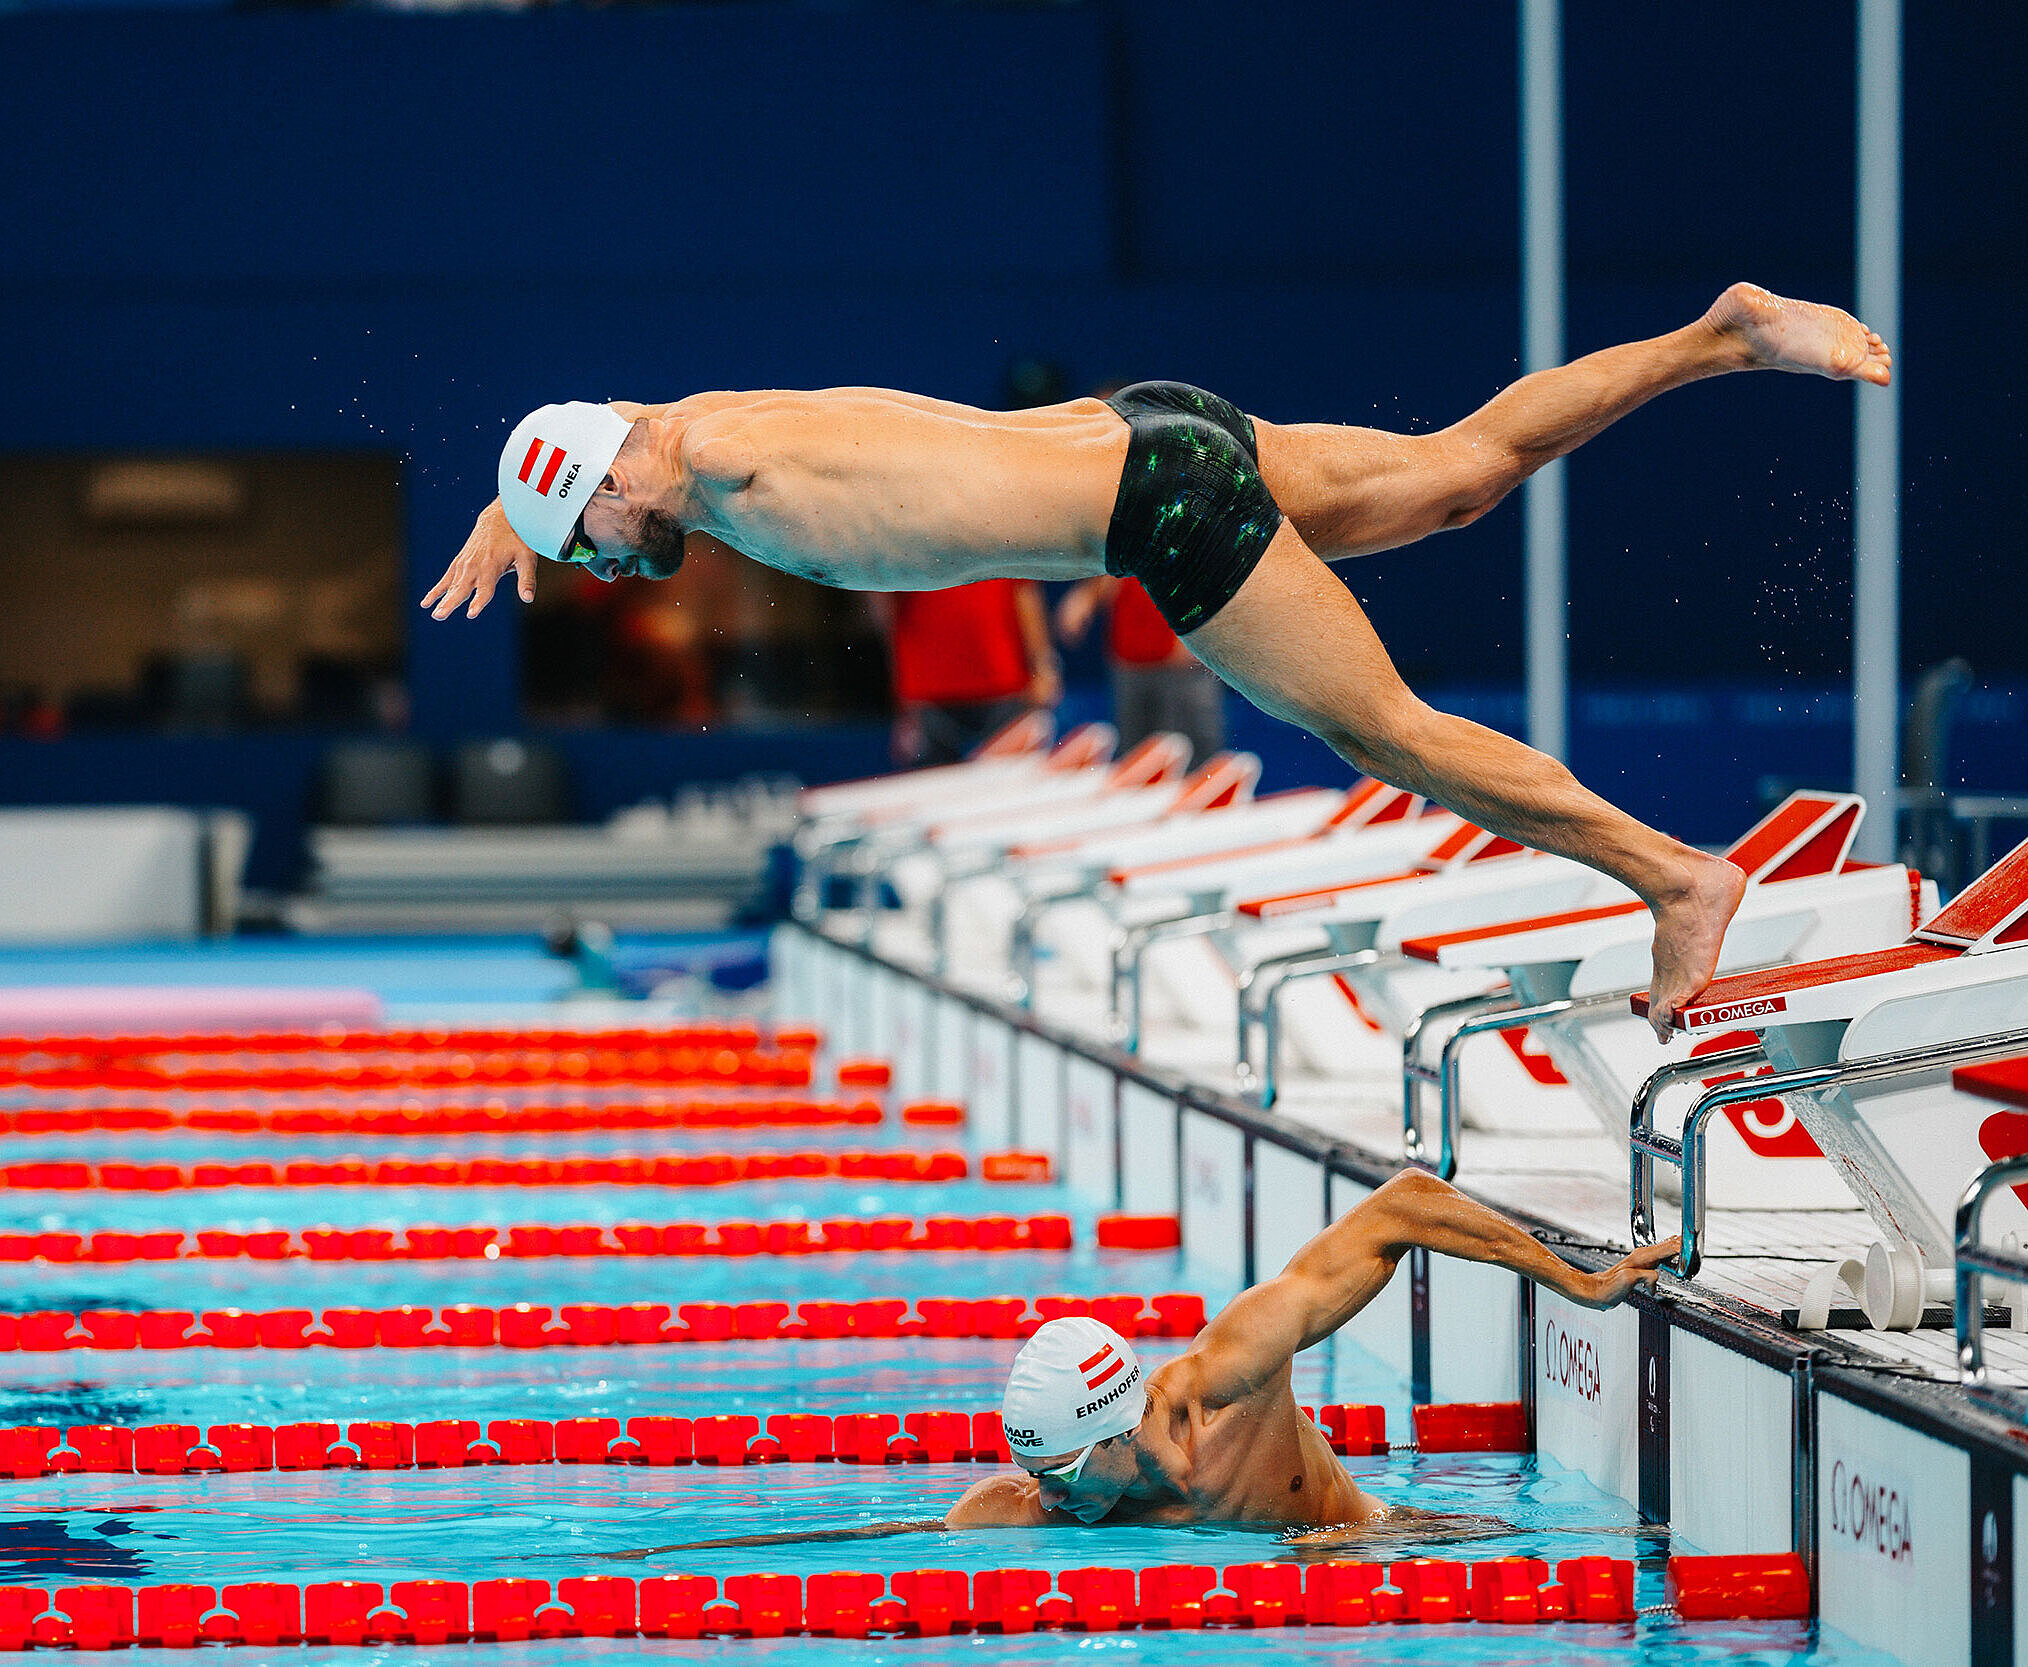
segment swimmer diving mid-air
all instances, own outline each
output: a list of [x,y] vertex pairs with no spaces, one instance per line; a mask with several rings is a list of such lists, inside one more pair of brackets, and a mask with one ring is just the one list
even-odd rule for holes
[[1427,707],[1404,685],[1355,599],[1323,564],[1399,546],[1480,518],[1527,477],[1662,391],[1731,371],[1769,368],[1886,385],[1892,370],[1887,345],[1845,312],[1738,284],[1692,325],[1524,377],[1452,428],[1412,437],[1341,425],[1271,425],[1182,383],[1142,383],[1113,396],[1003,414],[879,388],[703,393],[665,405],[546,405],[516,427],[500,460],[500,493],[424,604],[441,620],[462,604],[476,615],[509,571],[532,601],[537,556],[584,565],[600,577],[674,575],[687,532],[706,532],[755,560],[829,585],[876,590],[940,589],[998,576],[1075,580],[1107,573],[1136,576],[1195,655],[1266,712],[1309,728],[1358,769],[1427,798],[1504,837],[1588,864],[1630,887],[1655,915],[1650,1019],[1659,1036],[1709,980],[1745,882],[1739,869],[1646,827],[1586,789],[1559,763],[1497,732]]
[[1301,1546],[1367,1544],[1379,1538],[1454,1540],[1512,1532],[1491,1519],[1454,1517],[1377,1499],[1360,1488],[1296,1401],[1291,1383],[1294,1354],[1326,1340],[1381,1293],[1405,1254],[1416,1248],[1514,1270],[1572,1302],[1595,1309],[1612,1308],[1677,1252],[1677,1240],[1649,1245],[1596,1274],[1574,1268],[1513,1222],[1422,1169],[1398,1173],[1301,1248],[1279,1275],[1241,1293],[1219,1313],[1182,1354],[1147,1373],[1126,1340],[1093,1318],[1050,1320],[1019,1350],[1001,1408],[1006,1437],[1019,1469],[975,1483],[945,1516],[804,1533],[775,1533],[622,1553],[628,1559],[718,1546],[880,1537],[907,1532],[1049,1525],[1226,1523],[1295,1531]]

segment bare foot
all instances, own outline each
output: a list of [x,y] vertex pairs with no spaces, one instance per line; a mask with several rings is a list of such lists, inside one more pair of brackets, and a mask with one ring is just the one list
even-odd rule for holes
[[1883,386],[1891,381],[1891,353],[1880,336],[1837,307],[1777,296],[1753,284],[1735,283],[1716,301],[1704,321],[1722,336],[1738,344],[1747,367],[1814,374],[1836,379],[1856,379]]
[[1747,879],[1740,869],[1723,859],[1699,856],[1681,887],[1649,901],[1656,920],[1653,944],[1653,968],[1648,1017],[1659,1041],[1668,1042],[1676,1014],[1712,981],[1727,926],[1742,898]]

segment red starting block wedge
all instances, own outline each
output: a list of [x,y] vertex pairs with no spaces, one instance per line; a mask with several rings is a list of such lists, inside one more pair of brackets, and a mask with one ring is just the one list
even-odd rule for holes
[[1519,1402],[1420,1405],[1412,1409],[1416,1446],[1423,1453],[1452,1452],[1499,1452],[1518,1453],[1528,1451],[1525,1407]]
[[1717,1556],[1675,1556],[1670,1559],[1667,1572],[1668,1595],[1679,1615],[1686,1619],[1808,1619],[1812,1607],[1806,1566],[1796,1553]]

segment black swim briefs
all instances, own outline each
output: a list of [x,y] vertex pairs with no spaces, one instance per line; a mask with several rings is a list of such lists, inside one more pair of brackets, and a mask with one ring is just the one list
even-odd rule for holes
[[1186,384],[1160,380],[1130,385],[1106,401],[1130,425],[1129,447],[1106,543],[1106,572],[1139,579],[1165,619],[1180,636],[1206,623],[1236,594],[1279,529],[1283,516],[1258,471],[1255,430],[1245,414],[1223,399]]

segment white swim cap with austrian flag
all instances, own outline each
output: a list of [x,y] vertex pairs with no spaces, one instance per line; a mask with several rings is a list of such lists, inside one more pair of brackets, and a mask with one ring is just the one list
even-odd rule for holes
[[1015,1358],[1003,1400],[1003,1426],[1011,1453],[1023,1460],[1078,1453],[1092,1443],[1133,1430],[1139,1423],[1147,1402],[1143,1368],[1130,1344],[1111,1328],[1092,1318],[1053,1319],[1040,1327]]
[[565,541],[631,430],[631,424],[605,405],[580,401],[542,406],[516,426],[503,449],[497,474],[503,511],[517,536],[540,556],[561,560]]

